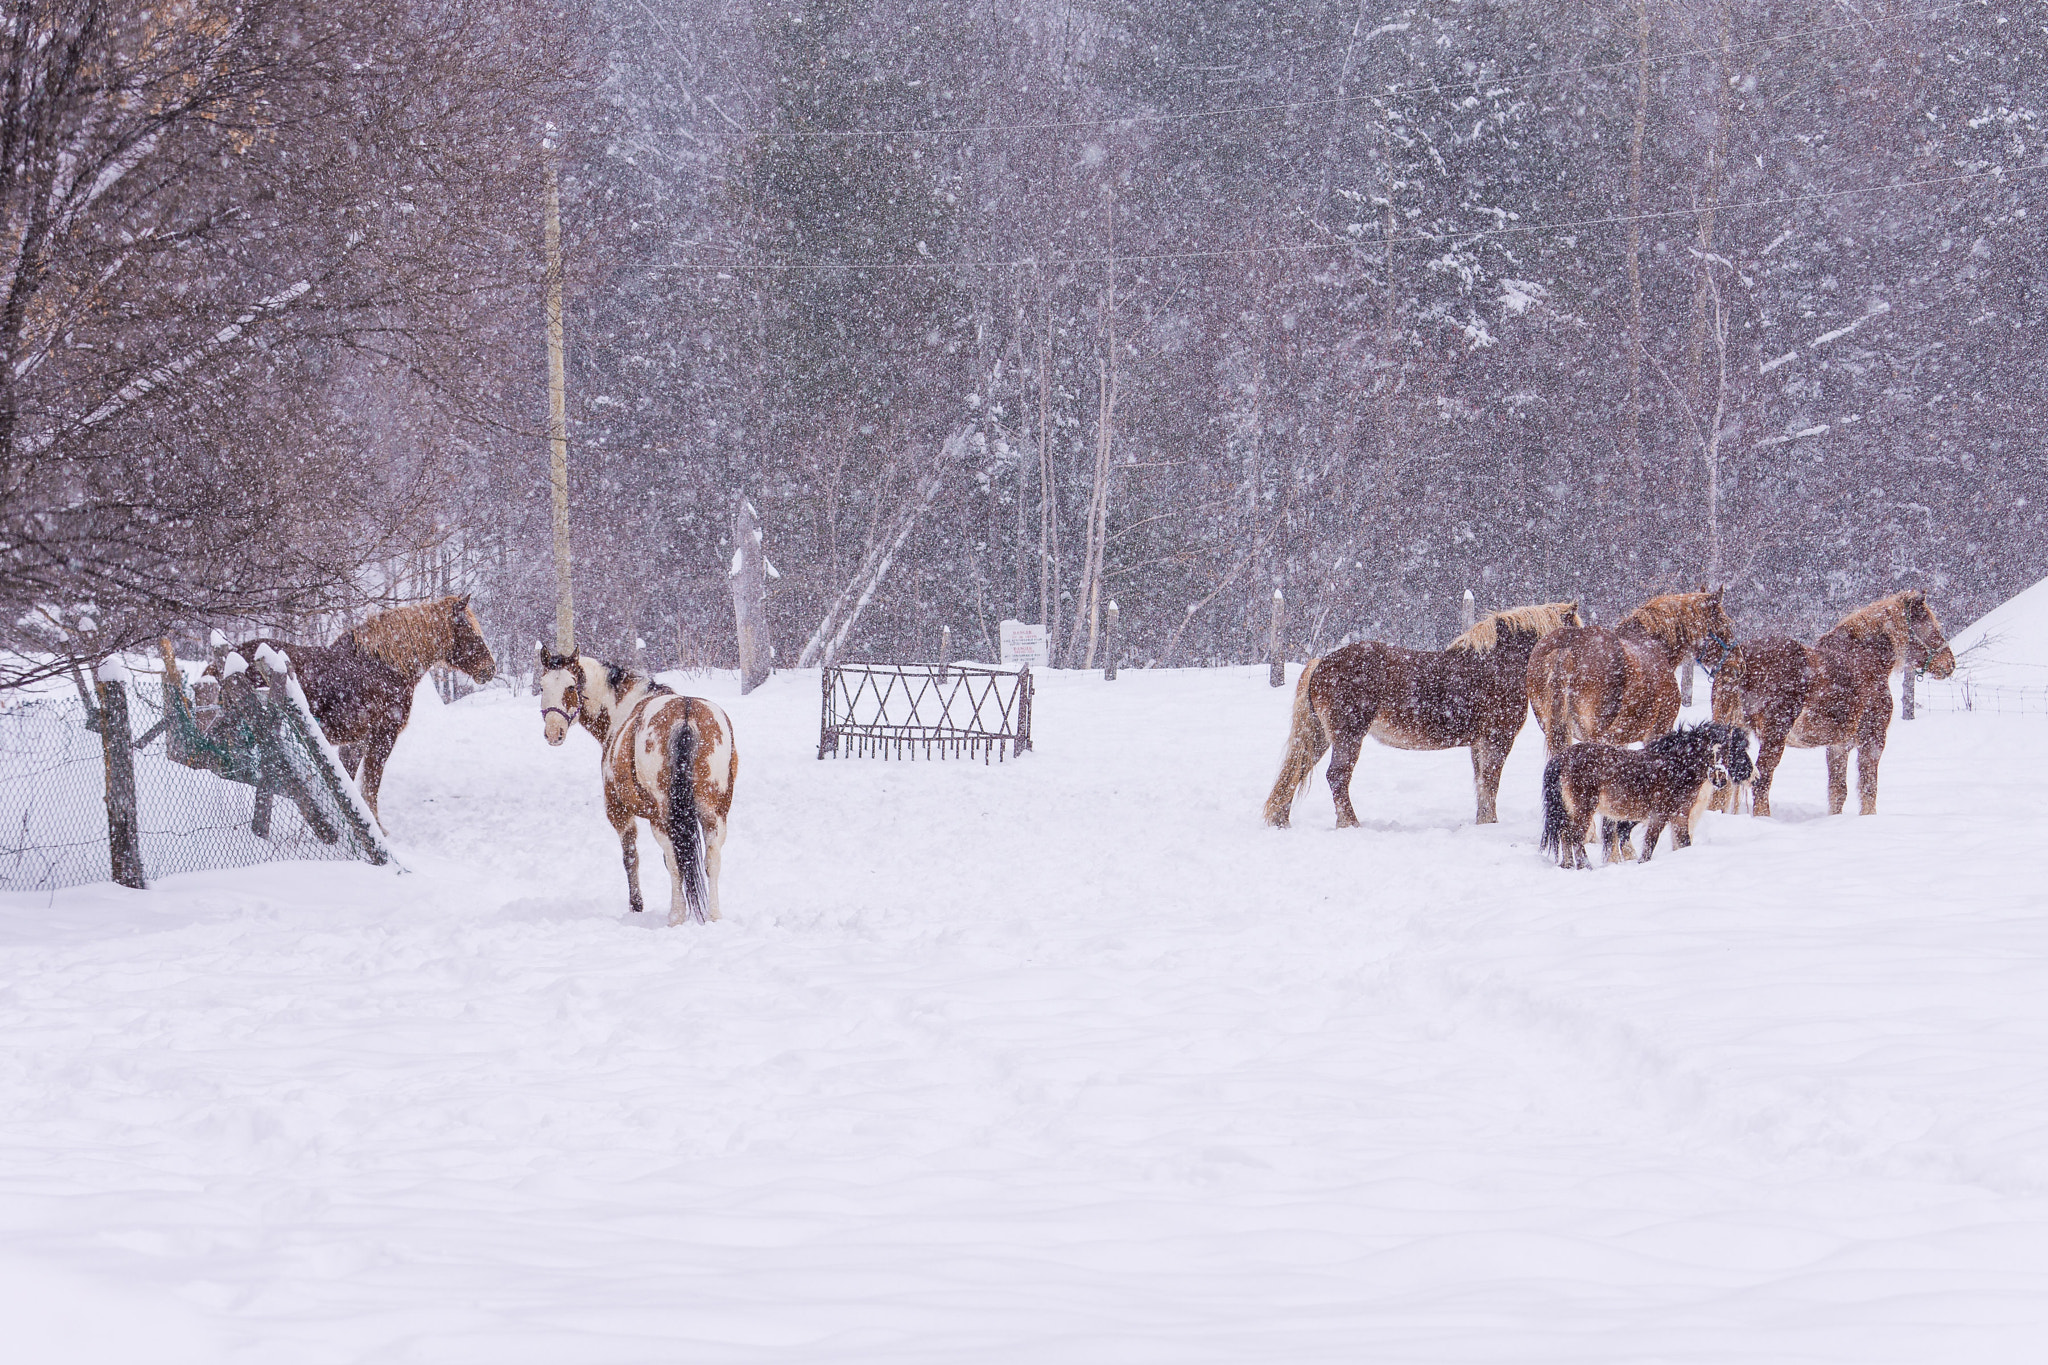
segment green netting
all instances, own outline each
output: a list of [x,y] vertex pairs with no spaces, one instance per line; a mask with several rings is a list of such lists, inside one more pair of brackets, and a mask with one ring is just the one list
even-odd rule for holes
[[[287,688],[257,686],[255,674],[243,674],[222,686],[218,706],[195,706],[188,691],[159,674],[137,673],[127,687],[142,859],[148,880],[175,873],[302,859],[389,861],[389,850],[333,754]],[[110,879],[104,757],[96,711],[74,696],[0,701],[0,890],[43,890]]]

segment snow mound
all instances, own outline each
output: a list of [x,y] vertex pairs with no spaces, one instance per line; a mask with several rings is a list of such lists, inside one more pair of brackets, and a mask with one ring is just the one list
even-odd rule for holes
[[1949,638],[1957,660],[1957,674],[1977,683],[2017,686],[2048,687],[2048,579],[2042,580],[2006,601]]

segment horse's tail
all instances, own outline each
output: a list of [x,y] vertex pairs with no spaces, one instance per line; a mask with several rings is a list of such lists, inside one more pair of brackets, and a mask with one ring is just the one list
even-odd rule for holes
[[1267,824],[1277,827],[1288,826],[1292,801],[1309,779],[1317,763],[1330,746],[1330,739],[1311,700],[1311,680],[1322,660],[1318,658],[1308,661],[1298,680],[1287,744],[1280,773],[1265,804],[1264,817]]
[[688,916],[700,924],[708,922],[708,892],[702,827],[695,794],[694,767],[698,745],[697,731],[686,713],[670,732],[667,831],[682,888]]
[[1560,756],[1548,759],[1542,778],[1544,822],[1540,851],[1562,857],[1562,841],[1569,813],[1563,794],[1562,773],[1565,759]]
[[1572,742],[1571,719],[1573,713],[1569,668],[1560,666],[1554,654],[1544,661],[1545,674],[1542,691],[1546,703],[1545,712],[1538,717],[1545,736],[1547,750],[1553,755],[1561,755]]

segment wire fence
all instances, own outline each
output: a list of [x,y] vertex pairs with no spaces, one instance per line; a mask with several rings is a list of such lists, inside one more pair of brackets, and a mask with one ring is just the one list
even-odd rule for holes
[[1994,714],[2048,716],[2048,685],[2006,684],[1989,684],[1963,677],[1940,680],[1922,677],[1915,683],[1915,705],[1917,710],[1936,712],[1979,712]]
[[[136,820],[143,873],[149,881],[167,875],[287,860],[388,860],[389,853],[321,738],[293,720],[298,708],[252,683],[225,688],[220,705],[195,707],[188,691],[162,674],[136,673],[127,686],[128,743],[133,757]],[[104,712],[81,697],[44,697],[0,703],[0,890],[48,890],[112,879],[107,790],[107,756],[99,729]]]

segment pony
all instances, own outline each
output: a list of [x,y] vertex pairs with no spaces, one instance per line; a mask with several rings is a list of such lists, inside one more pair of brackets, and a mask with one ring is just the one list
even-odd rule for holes
[[1338,829],[1359,824],[1349,793],[1349,782],[1366,734],[1389,746],[1420,751],[1470,746],[1479,824],[1494,823],[1501,769],[1526,718],[1525,686],[1530,652],[1541,639],[1579,624],[1576,602],[1559,602],[1504,610],[1487,615],[1440,652],[1415,651],[1376,641],[1352,644],[1308,663],[1297,682],[1289,736],[1280,773],[1264,807],[1265,821],[1276,827],[1288,826],[1292,803],[1326,750],[1332,753],[1327,776],[1335,803]]
[[[268,638],[253,639],[231,647],[247,661],[266,645],[286,655],[304,690],[310,710],[329,741],[340,749],[344,765],[359,781],[360,793],[375,816],[382,773],[399,736],[408,723],[415,690],[431,665],[448,663],[481,684],[495,677],[495,662],[467,593],[388,610],[366,620],[327,646],[291,644]],[[218,663],[205,669],[205,676],[220,676]]]
[[670,925],[719,920],[718,882],[722,849],[737,772],[737,754],[730,721],[722,709],[704,699],[680,695],[646,675],[587,656],[554,654],[543,647],[539,657],[544,735],[550,746],[559,746],[577,722],[600,744],[606,814],[620,840],[632,913],[644,909],[638,877],[637,819],[647,820],[661,849],[671,878]]
[[1813,646],[1779,636],[1744,642],[1714,680],[1712,703],[1716,720],[1746,724],[1756,731],[1759,747],[1751,804],[1755,816],[1769,816],[1772,777],[1786,747],[1827,748],[1829,813],[1841,814],[1846,804],[1849,752],[1855,749],[1861,814],[1875,813],[1879,767],[1894,709],[1888,678],[1895,669],[1913,667],[1943,679],[1953,674],[1955,659],[1923,591],[1909,590],[1890,595],[1849,614]]
[[1653,739],[1641,751],[1594,743],[1577,743],[1547,761],[1542,784],[1545,819],[1540,849],[1556,855],[1561,868],[1587,868],[1585,843],[1594,814],[1603,815],[1602,854],[1608,863],[1623,861],[1621,828],[1613,821],[1647,822],[1641,862],[1649,862],[1666,823],[1671,826],[1674,850],[1691,846],[1690,828],[1705,807],[1710,792],[1749,780],[1752,770],[1746,730],[1709,721]]

